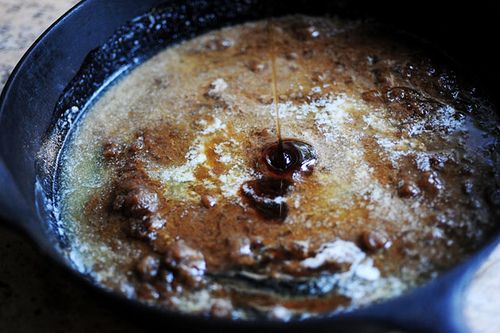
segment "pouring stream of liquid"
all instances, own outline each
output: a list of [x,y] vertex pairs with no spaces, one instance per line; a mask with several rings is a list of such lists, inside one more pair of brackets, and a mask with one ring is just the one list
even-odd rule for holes
[[281,133],[281,122],[278,104],[278,95],[277,72],[275,46],[273,35],[273,30],[272,19],[269,19],[267,26],[268,31],[269,55],[271,66],[272,81],[271,83],[275,116],[275,122],[277,138],[277,143],[269,145],[263,149],[261,160],[263,168],[264,177],[248,181],[243,184],[241,190],[242,194],[249,204],[253,206],[263,217],[269,220],[280,221],[284,221],[288,214],[288,206],[283,198],[290,190],[295,179],[294,175],[302,174],[306,175],[311,173],[316,161],[316,153],[312,146],[306,143],[292,139],[283,140]]
[[[276,67],[276,63],[275,44],[274,42],[272,18],[268,21],[268,28],[270,48],[271,73],[272,79],[272,87],[273,101],[275,113],[275,122],[277,138],[278,142],[276,156],[277,158],[275,162],[280,169],[285,169],[287,165],[286,157],[283,148],[283,142],[281,134],[281,126],[279,109],[278,102],[277,72]],[[279,206],[279,216],[283,216],[283,206],[281,203]],[[284,180],[280,179],[280,192],[283,193],[283,181]]]
[[279,113],[278,98],[277,73],[276,62],[275,45],[274,41],[273,28],[272,17],[268,22],[268,37],[270,46],[269,49],[269,54],[271,66],[272,91],[273,97],[273,102],[275,114],[275,122],[278,146],[277,147],[276,162],[278,167],[285,169],[287,164],[286,159],[283,148],[283,142],[281,132],[280,111]]

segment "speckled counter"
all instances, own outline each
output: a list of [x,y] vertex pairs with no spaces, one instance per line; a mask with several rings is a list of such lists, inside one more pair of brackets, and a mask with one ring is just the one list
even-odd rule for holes
[[[139,332],[146,331],[135,324],[124,319],[117,310],[110,307],[94,296],[89,294],[88,290],[74,283],[64,274],[52,267],[43,256],[39,254],[29,241],[2,226],[0,220],[0,332]],[[38,36],[58,17],[77,2],[73,0],[0,0],[0,89],[2,88],[9,74],[22,55]],[[477,273],[473,283],[464,297],[464,313],[474,333],[495,333],[499,331],[500,315],[500,248],[497,249]]]

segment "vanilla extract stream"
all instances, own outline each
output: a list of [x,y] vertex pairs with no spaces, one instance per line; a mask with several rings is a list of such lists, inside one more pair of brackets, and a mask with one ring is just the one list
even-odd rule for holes
[[277,136],[277,142],[269,145],[263,149],[260,161],[267,170],[263,170],[264,177],[258,179],[249,181],[243,184],[241,191],[244,197],[262,216],[268,219],[282,222],[286,219],[289,210],[284,196],[288,193],[289,189],[298,178],[292,177],[298,173],[308,175],[312,172],[317,160],[316,152],[312,146],[306,143],[291,139],[283,140],[281,133],[281,124],[278,104],[277,71],[272,19],[268,21],[268,29],[271,69],[271,80],[274,110],[276,119],[275,123]]

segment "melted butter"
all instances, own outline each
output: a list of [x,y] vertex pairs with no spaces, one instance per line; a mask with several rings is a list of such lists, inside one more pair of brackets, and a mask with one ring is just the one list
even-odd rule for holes
[[[272,316],[282,319],[320,315],[327,312],[351,309],[400,294],[455,264],[485,241],[496,220],[493,199],[485,194],[497,192],[490,183],[499,174],[493,163],[497,139],[488,126],[478,126],[472,114],[466,114],[467,105],[455,101],[438,76],[428,76],[427,58],[415,58],[411,49],[363,24],[320,18],[297,16],[273,20],[272,52],[276,56],[269,67],[269,22],[256,22],[212,32],[169,48],[137,68],[101,96],[76,129],[62,161],[61,188],[62,219],[70,231],[74,246],[71,258],[83,258],[82,268],[104,286],[138,299],[181,311],[242,318]],[[290,159],[273,163],[277,136],[299,141],[278,140]],[[376,250],[364,240],[374,232],[389,239]],[[153,262],[161,257],[157,270],[140,263]],[[131,217],[125,202],[142,215]],[[416,63],[411,75],[403,71],[409,63]],[[268,212],[281,223],[269,223]],[[280,76],[271,79],[277,68]]]

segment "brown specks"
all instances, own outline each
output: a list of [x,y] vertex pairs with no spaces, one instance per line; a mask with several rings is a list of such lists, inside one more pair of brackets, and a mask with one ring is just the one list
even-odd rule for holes
[[424,96],[417,90],[406,87],[401,86],[397,87],[392,87],[385,90],[383,96],[385,101],[389,107],[396,115],[396,119],[404,119],[410,117],[425,117],[442,105],[435,100]]
[[421,240],[417,231],[413,230],[403,231],[400,236],[397,243],[398,251],[404,256],[408,258],[417,258],[419,255],[419,249],[418,245]]
[[377,90],[369,90],[371,91],[366,91],[361,94],[362,99],[366,102],[371,103],[377,104],[382,102],[383,100],[381,92]]
[[272,103],[273,101],[273,97],[270,95],[261,95],[258,97],[258,101],[263,104],[266,105],[268,105]]
[[181,163],[185,162],[185,156],[189,147],[189,144],[192,139],[193,134],[184,127],[175,125],[170,123],[165,123],[155,129],[149,128],[143,130],[143,152],[157,162],[165,165]]
[[290,61],[295,60],[299,59],[297,58],[299,57],[297,52],[289,52],[285,54],[285,59]]
[[126,167],[121,178],[116,180],[114,188],[111,194],[111,212],[122,219],[126,219],[125,223],[123,224],[128,235],[135,238],[150,241],[156,239],[157,231],[165,226],[165,221],[158,213],[160,206],[160,199],[154,187],[148,184],[141,171],[134,169],[137,165],[133,164]]
[[225,299],[215,299],[213,303],[210,308],[210,315],[221,318],[227,318],[231,317],[232,308],[232,304],[228,301]]
[[334,71],[339,74],[342,74],[346,72],[346,65],[344,63],[337,61],[334,65]]
[[298,71],[300,67],[296,61],[299,57],[298,53],[296,52],[288,52],[283,55],[284,59],[286,59],[288,62],[288,69],[292,72]]
[[366,231],[362,232],[359,238],[360,245],[365,251],[373,253],[384,248],[388,248],[391,244],[388,237],[385,233],[379,231],[373,230],[371,231]]
[[288,65],[288,69],[292,72],[298,71],[299,70],[299,66],[295,63],[291,63]]
[[135,270],[141,282],[138,286],[137,291],[142,298],[149,299],[156,299],[160,297],[159,293],[169,292],[181,292],[184,286],[195,288],[199,287],[203,279],[206,267],[205,261],[203,255],[198,251],[186,245],[184,241],[178,240],[167,247],[163,260],[160,260],[159,256],[147,254],[137,262]]
[[398,195],[402,198],[409,198],[417,196],[420,192],[420,189],[410,180],[401,180],[398,184]]
[[208,195],[202,195],[201,198],[201,203],[204,207],[208,209],[213,207],[216,206],[217,202],[217,200],[215,197]]
[[144,134],[142,131],[138,131],[135,136],[135,140],[128,146],[128,152],[132,154],[137,154],[143,151],[144,147]]
[[366,57],[367,63],[370,67],[371,66],[375,65],[379,60],[379,57],[375,55],[369,55]]
[[444,170],[445,167],[448,161],[449,162],[450,161],[448,157],[447,156],[439,155],[433,155],[429,160],[431,167],[435,170]]
[[309,247],[309,243],[305,241],[288,241],[290,242],[286,242],[283,246],[283,248],[287,253],[287,255],[296,260],[300,260],[304,259],[310,255],[311,255]]
[[393,80],[392,75],[391,73],[388,73],[381,69],[375,67],[370,70],[374,83],[378,86],[383,86],[392,85]]
[[427,172],[422,172],[420,176],[418,181],[418,185],[421,190],[433,195],[437,195],[444,187],[442,182],[438,176],[436,172],[430,171],[425,171]]
[[291,185],[289,181],[268,177],[259,179],[247,181],[241,187],[241,193],[244,199],[258,212],[266,219],[283,222],[288,214],[288,206],[283,197],[288,191]]
[[228,38],[227,38],[220,36],[216,36],[214,37],[209,39],[204,45],[207,50],[212,51],[223,51],[233,46],[234,45],[234,41]]
[[154,255],[146,255],[137,263],[136,270],[140,277],[144,280],[148,280],[154,278],[158,273],[158,272],[160,265],[160,261],[158,257]]
[[166,220],[156,214],[152,216],[144,216],[141,218],[133,218],[129,219],[127,226],[128,226],[127,233],[132,237],[150,242],[156,240],[158,232],[166,225]]
[[329,82],[333,80],[332,73],[329,71],[314,71],[311,76],[311,80],[316,83],[318,84],[320,83]]
[[381,156],[379,152],[381,148],[378,143],[374,136],[365,136],[362,140],[362,142],[364,149],[365,160],[368,162],[373,169],[373,174],[380,183],[385,185],[389,184],[393,184],[394,180],[396,176],[396,171],[390,162],[387,158]]
[[304,59],[312,59],[314,57],[315,53],[314,49],[310,48],[307,48],[303,50],[302,55]]
[[228,85],[226,81],[222,78],[219,78],[215,80],[210,84],[207,94],[208,96],[214,98],[221,98],[222,94],[228,87]]
[[302,91],[298,90],[299,91],[292,91],[294,92],[290,93],[289,98],[293,100],[300,101],[304,99],[304,93]]
[[123,147],[117,142],[116,142],[112,140],[108,140],[110,141],[104,142],[102,154],[103,156],[106,161],[111,161],[119,157],[122,152]]
[[268,68],[268,64],[266,62],[262,62],[255,60],[249,60],[245,65],[249,70],[255,73],[259,73],[264,71]]
[[164,89],[168,88],[169,84],[169,81],[164,77],[155,77],[153,80],[153,84],[156,89]]
[[289,30],[292,37],[300,41],[306,41],[315,39],[319,37],[320,37],[321,33],[319,29],[313,24],[311,24],[307,22],[302,22],[291,25],[291,26]]
[[227,244],[228,248],[229,258],[232,263],[241,266],[247,266],[255,264],[255,259],[252,251],[251,242],[248,238],[244,237],[232,237],[227,240]]
[[118,189],[117,194],[113,203],[113,210],[122,212],[125,216],[136,217],[143,217],[155,213],[158,207],[158,197],[156,193],[143,184],[137,183],[133,181],[129,181],[122,184]]
[[191,287],[196,287],[200,286],[204,276],[206,268],[205,260],[203,254],[189,246],[182,240],[179,240],[169,246],[164,259],[164,263],[167,268],[174,273],[175,279],[181,283]]
[[140,299],[151,300],[156,300],[160,298],[160,294],[158,290],[151,284],[147,282],[145,282],[137,285],[136,290],[137,295]]
[[289,96],[285,94],[280,94],[278,97],[279,101],[281,102],[285,102],[289,100]]

